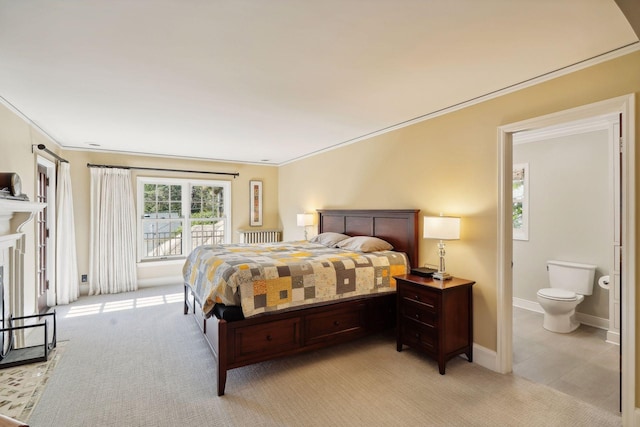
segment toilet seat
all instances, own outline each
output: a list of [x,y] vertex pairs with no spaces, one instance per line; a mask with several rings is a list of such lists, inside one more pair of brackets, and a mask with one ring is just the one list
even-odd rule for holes
[[576,293],[568,290],[556,288],[542,288],[537,293],[538,296],[549,299],[559,301],[576,301],[577,297]]

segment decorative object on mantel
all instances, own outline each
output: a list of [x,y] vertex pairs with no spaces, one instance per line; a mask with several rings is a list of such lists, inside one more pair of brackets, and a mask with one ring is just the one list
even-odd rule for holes
[[445,270],[445,247],[444,240],[458,240],[460,237],[460,218],[456,217],[447,217],[442,215],[437,217],[424,216],[424,224],[423,237],[426,239],[438,239],[439,241],[438,247],[439,253],[439,267],[437,272],[433,273],[432,278],[439,280],[448,280],[452,278]]
[[22,193],[21,183],[21,179],[17,173],[9,172],[0,172],[0,198],[16,200],[20,200],[27,201],[29,200],[27,195]]

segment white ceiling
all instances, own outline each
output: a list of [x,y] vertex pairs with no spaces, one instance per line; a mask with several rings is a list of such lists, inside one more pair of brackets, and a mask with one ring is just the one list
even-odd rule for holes
[[227,0],[46,0],[0,0],[0,100],[33,122],[63,148],[142,153],[273,164],[280,164],[332,147],[638,42],[638,38],[613,0]]

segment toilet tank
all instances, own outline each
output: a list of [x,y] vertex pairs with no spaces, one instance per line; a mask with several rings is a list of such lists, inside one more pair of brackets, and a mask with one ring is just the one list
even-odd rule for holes
[[549,277],[549,281],[551,288],[556,288],[565,289],[583,295],[591,295],[593,290],[595,271],[597,266],[593,265],[553,260],[548,260],[547,266]]

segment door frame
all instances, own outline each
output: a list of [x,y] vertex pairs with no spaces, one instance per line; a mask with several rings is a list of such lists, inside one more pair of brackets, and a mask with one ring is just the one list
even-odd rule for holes
[[[46,277],[49,281],[50,286],[47,292],[47,304],[50,308],[56,305],[56,291],[57,287],[56,278],[56,213],[57,205],[56,198],[57,168],[56,163],[44,157],[37,155],[37,164],[43,166],[47,169],[46,175],[49,180],[49,185],[47,188],[47,216],[46,220],[49,231],[49,238],[47,239],[46,248],[47,254]],[[36,284],[35,306],[37,312],[37,288],[38,284]]]
[[622,355],[621,397],[622,419],[624,425],[635,425],[635,361],[635,316],[635,288],[636,280],[635,263],[636,259],[635,238],[635,93],[498,127],[498,162],[499,166],[498,189],[498,222],[497,317],[497,342],[496,371],[503,373],[512,373],[513,339],[513,298],[512,257],[513,253],[512,234],[512,135],[517,132],[548,127],[579,120],[610,114],[621,114],[622,130],[621,224],[623,244],[621,250],[623,265],[621,277],[622,287],[622,321],[621,325]]

